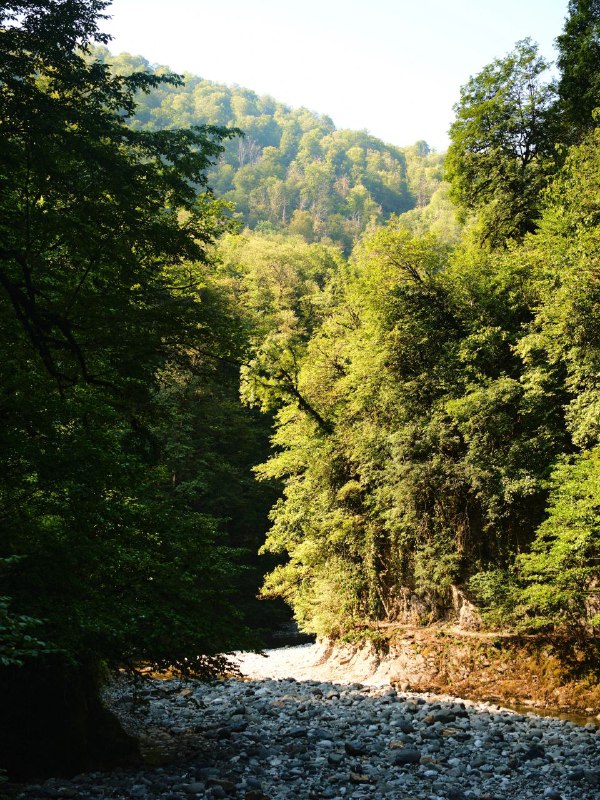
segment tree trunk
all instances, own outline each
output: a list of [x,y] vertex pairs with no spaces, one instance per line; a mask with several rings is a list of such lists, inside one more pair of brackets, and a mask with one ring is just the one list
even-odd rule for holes
[[71,665],[59,656],[34,659],[22,667],[8,667],[0,669],[0,765],[12,779],[38,778],[71,775],[87,770],[108,768],[135,763],[140,758],[137,742],[124,731],[116,717],[101,704],[99,693],[100,686],[98,665]]

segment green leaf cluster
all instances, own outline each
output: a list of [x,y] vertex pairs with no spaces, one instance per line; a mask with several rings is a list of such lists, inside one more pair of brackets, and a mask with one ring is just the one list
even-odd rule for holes
[[479,214],[479,239],[495,247],[510,239],[521,240],[526,233],[534,231],[540,208],[540,193],[554,169],[556,140],[553,119],[555,88],[552,83],[544,83],[542,77],[551,65],[538,55],[536,44],[527,39],[517,43],[515,50],[503,59],[497,59],[461,88],[461,101],[455,106],[456,118],[450,130],[451,143],[445,163],[446,177],[451,186],[450,195],[465,212],[477,210]]

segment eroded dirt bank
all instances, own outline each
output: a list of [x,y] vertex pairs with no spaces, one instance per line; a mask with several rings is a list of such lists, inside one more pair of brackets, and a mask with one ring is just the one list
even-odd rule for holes
[[375,643],[347,644],[324,641],[302,647],[269,651],[268,658],[254,654],[244,654],[240,659],[241,671],[254,678],[295,678],[337,682],[360,681],[382,686],[391,684],[403,691],[422,691],[500,703],[512,706],[525,706],[574,713],[590,719],[600,716],[600,685],[589,674],[576,652],[567,652],[559,643],[462,631],[448,627],[418,628],[402,627],[386,633],[386,640]]

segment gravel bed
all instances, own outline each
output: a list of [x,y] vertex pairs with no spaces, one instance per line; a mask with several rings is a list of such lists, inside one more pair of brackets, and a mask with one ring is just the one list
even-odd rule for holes
[[310,646],[273,651],[268,659],[253,655],[240,655],[240,667],[247,677],[204,684],[174,680],[150,681],[137,689],[126,683],[113,685],[107,699],[129,729],[139,734],[148,760],[160,758],[169,762],[136,770],[86,774],[70,779],[55,779],[26,787],[20,796],[24,800],[39,798],[92,798],[188,800],[192,798],[233,798],[237,800],[275,800],[387,798],[402,800],[598,800],[600,796],[600,736],[598,727],[529,714],[521,715],[493,705],[398,691],[388,686],[324,681],[316,665],[310,667]]

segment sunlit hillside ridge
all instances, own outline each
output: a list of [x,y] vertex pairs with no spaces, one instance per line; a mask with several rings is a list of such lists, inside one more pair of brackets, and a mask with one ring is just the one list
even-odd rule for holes
[[[293,109],[273,99],[237,85],[226,86],[186,73],[181,86],[161,85],[146,95],[141,94],[132,124],[136,129],[159,130],[198,125],[215,125],[238,128],[242,134],[228,141],[222,157],[209,173],[209,182],[216,195],[234,203],[236,215],[247,228],[300,234],[306,241],[340,245],[346,253],[365,230],[387,222],[393,216],[411,212],[402,223],[414,229],[434,226],[443,237],[454,238],[455,228],[452,208],[446,199],[442,177],[444,157],[423,141],[403,147],[386,143],[365,131],[337,130],[332,118],[301,108]],[[145,58],[124,53],[112,55],[107,48],[94,48],[93,57],[109,64],[118,75],[144,70],[158,75],[169,72],[168,67],[151,65]],[[423,224],[422,211],[436,195],[436,200],[427,220]]]

